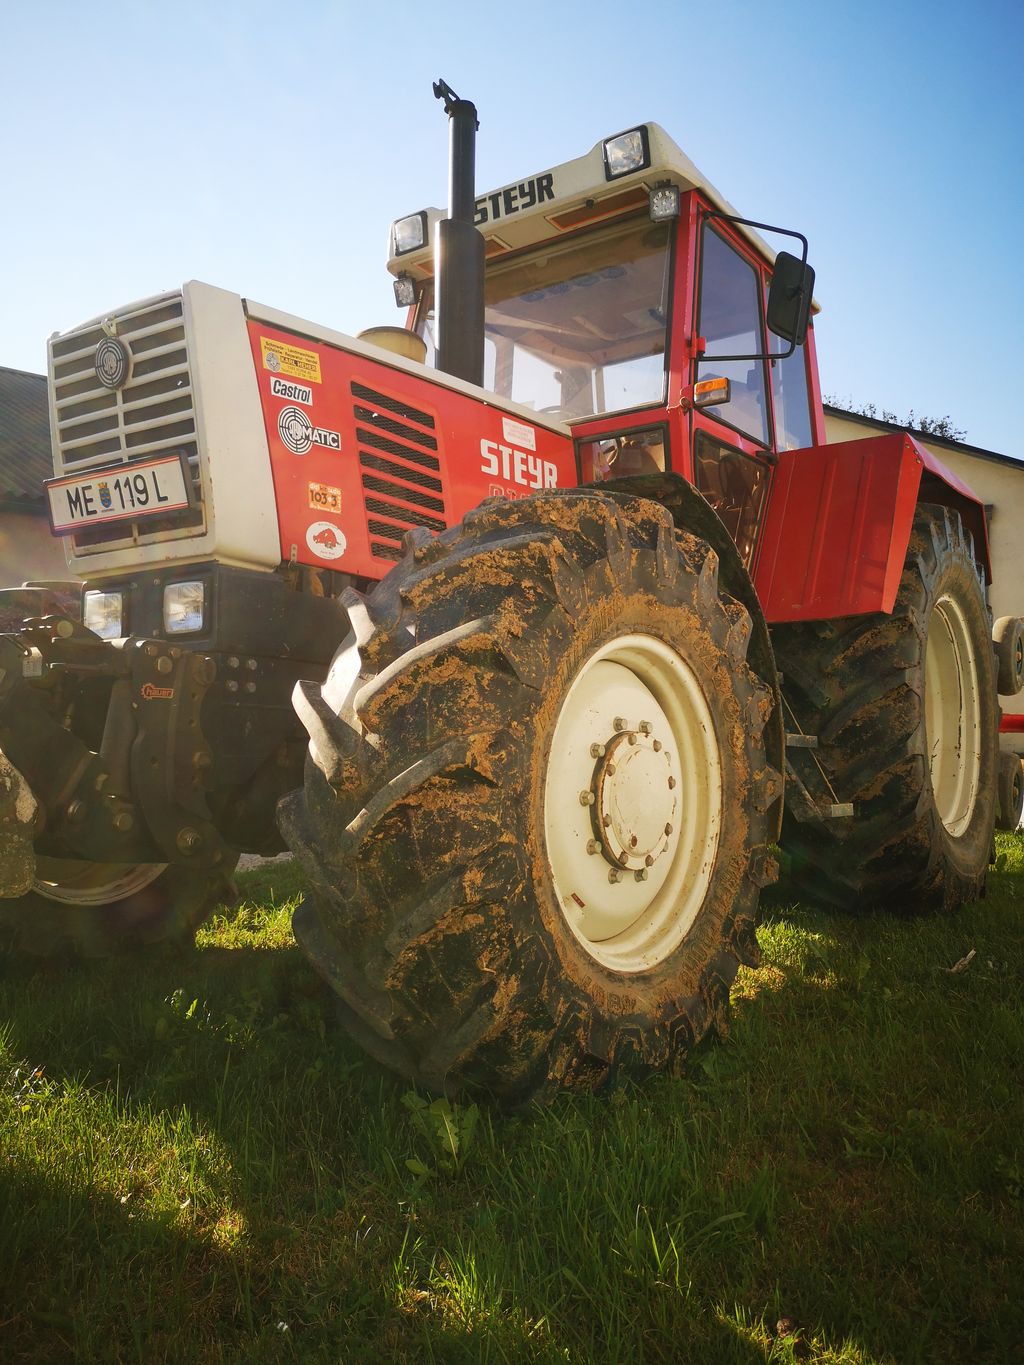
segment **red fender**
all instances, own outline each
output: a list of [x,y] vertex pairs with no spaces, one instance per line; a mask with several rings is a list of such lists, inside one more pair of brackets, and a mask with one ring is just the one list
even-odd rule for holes
[[985,507],[967,486],[912,437],[904,433],[891,433],[863,439],[780,453],[773,477],[753,579],[768,623],[833,618],[892,610],[904,563],[916,507],[921,501],[945,505],[960,512],[990,583],[991,568]]

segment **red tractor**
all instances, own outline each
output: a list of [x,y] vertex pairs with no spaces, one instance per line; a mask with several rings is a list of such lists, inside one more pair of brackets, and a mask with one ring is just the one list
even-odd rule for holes
[[295,917],[296,937],[338,994],[346,1027],[381,1061],[430,1088],[478,1086],[511,1101],[675,1065],[722,1017],[738,962],[756,963],[755,914],[780,841],[802,895],[850,908],[944,909],[983,893],[996,809],[998,711],[984,507],[926,451],[903,434],[826,447],[816,365],[807,249],[776,255],[654,124],[602,140],[587,156],[476,198],[471,181],[476,110],[440,83],[452,129],[452,206],[395,222],[389,264],[410,324],[355,339],[199,283],[122,309],[51,339],[49,369],[56,477],[47,485],[53,524],[85,586],[81,619],[24,588],[25,623],[1,639],[0,738],[8,787],[0,926],[27,949],[88,951],[189,932],[222,893],[239,851],[295,850],[312,888]]

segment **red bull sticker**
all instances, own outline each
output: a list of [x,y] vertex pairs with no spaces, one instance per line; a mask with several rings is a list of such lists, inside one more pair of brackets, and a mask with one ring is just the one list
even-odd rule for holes
[[319,558],[326,560],[334,560],[344,555],[348,543],[343,533],[332,523],[324,521],[316,521],[309,526],[306,533],[306,544],[310,551]]

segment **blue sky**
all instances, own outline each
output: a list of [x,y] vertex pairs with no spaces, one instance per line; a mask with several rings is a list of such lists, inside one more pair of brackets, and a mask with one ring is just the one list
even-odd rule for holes
[[5,129],[0,364],[42,371],[46,336],[119,304],[199,278],[352,333],[372,323],[399,321],[383,261],[390,220],[446,197],[446,123],[430,85],[440,75],[479,109],[478,188],[482,190],[581,154],[602,137],[645,119],[657,120],[743,214],[806,232],[817,277],[819,358],[824,391],[906,414],[949,416],[973,444],[1024,457],[1020,394],[1024,367],[1021,223],[1024,198],[1024,6],[1011,0],[807,3],[803,0],[627,3],[522,0],[514,5],[307,0],[160,4],[48,2],[4,7],[0,109]]

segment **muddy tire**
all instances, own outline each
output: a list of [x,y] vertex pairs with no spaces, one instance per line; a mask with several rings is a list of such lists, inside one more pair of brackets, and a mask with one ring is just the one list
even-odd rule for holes
[[438,539],[414,536],[405,557],[367,600],[346,598],[353,626],[322,688],[300,683],[295,704],[312,737],[305,786],[278,808],[283,834],[310,874],[313,892],[294,915],[296,937],[341,998],[344,1023],[372,1055],[418,1084],[434,1090],[482,1089],[507,1103],[547,1096],[561,1087],[595,1088],[625,1069],[638,1074],[671,1067],[723,1019],[737,962],[755,960],[754,913],[765,872],[766,812],[781,793],[781,776],[765,762],[762,737],[775,697],[745,661],[751,625],[747,611],[717,588],[717,556],[701,539],[677,533],[666,510],[648,501],[569,491],[485,505]]
[[1016,831],[1020,825],[1024,806],[1024,772],[1019,755],[1009,752],[1001,752],[999,759],[999,798],[996,828],[1005,832]]
[[[983,895],[996,811],[998,776],[998,714],[994,660],[983,579],[958,514],[937,506],[922,506],[915,520],[893,614],[778,627],[772,631],[783,687],[786,728],[818,736],[818,751],[792,749],[782,839],[791,887],[801,896],[851,911],[887,908],[903,914],[949,909]],[[821,819],[818,810],[833,803],[853,803],[853,818]]]
[[230,876],[237,858],[214,874],[202,874],[179,866],[102,864],[68,860],[38,859],[36,889],[15,900],[0,900],[0,948],[31,956],[63,958],[100,958],[158,943],[186,943],[230,890]]

